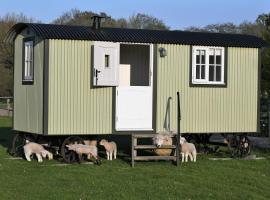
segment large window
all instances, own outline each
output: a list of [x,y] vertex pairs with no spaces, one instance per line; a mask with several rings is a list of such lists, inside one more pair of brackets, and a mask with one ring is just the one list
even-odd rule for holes
[[23,61],[23,73],[22,75],[23,83],[33,83],[34,79],[34,40],[32,39],[25,39],[23,43],[23,56],[24,54]]
[[193,46],[192,49],[192,84],[213,84],[223,85],[225,84],[224,71],[224,48],[222,47],[209,47],[197,46]]

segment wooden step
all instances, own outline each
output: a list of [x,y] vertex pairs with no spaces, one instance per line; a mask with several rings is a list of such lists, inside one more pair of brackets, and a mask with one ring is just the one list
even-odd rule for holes
[[176,157],[174,156],[137,156],[133,158],[135,159],[133,160],[139,160],[143,161],[148,160],[176,160]]
[[158,147],[155,145],[138,145],[133,147],[135,148],[133,149],[174,149],[177,147],[174,145],[166,145],[159,147]]

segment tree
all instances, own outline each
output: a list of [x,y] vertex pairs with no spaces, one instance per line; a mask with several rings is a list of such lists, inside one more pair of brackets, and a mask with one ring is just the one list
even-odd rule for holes
[[242,34],[246,34],[258,36],[261,36],[261,31],[262,27],[261,27],[256,23],[254,23],[245,21],[238,25],[236,25],[230,22],[226,23],[211,24],[203,27],[196,27],[192,26],[185,29],[185,30],[190,31],[201,32],[205,32],[224,33],[229,33]]
[[169,27],[165,25],[165,23],[161,20],[152,16],[144,14],[138,13],[133,15],[129,18],[128,25],[129,28],[143,29],[147,29],[164,30],[168,30],[169,28]]
[[[267,48],[263,48],[262,51],[262,62],[261,60],[262,67],[262,71],[261,76],[262,80],[261,84],[262,92],[262,96],[265,98],[269,98],[270,92],[270,49],[269,47]],[[261,29],[261,36],[264,40],[270,44],[270,13],[266,14],[262,14],[257,17],[256,22]]]
[[13,73],[12,75],[13,69],[13,46],[10,44],[8,44],[3,41],[8,31],[15,23],[22,22],[31,22],[35,21],[31,18],[29,18],[22,14],[8,14],[0,18],[0,96],[12,96],[13,92],[13,77],[12,79]]
[[101,16],[105,18],[104,22],[102,24],[103,27],[113,27],[126,28],[147,29],[156,29],[161,30],[168,29],[170,28],[166,26],[163,21],[149,15],[139,13],[133,15],[127,20],[123,18],[117,19],[115,19],[103,12],[99,13],[100,14],[89,11],[81,11],[77,9],[73,9],[71,10],[66,12],[52,22],[52,23],[57,24],[77,25],[90,26],[92,25],[91,17],[95,15],[97,15]]
[[95,15],[99,15],[105,18],[105,20],[102,24],[103,27],[127,27],[127,22],[125,19],[121,18],[117,20],[112,18],[112,17],[103,12],[99,14],[89,11],[81,11],[77,9],[73,9],[71,10],[66,12],[58,18],[51,23],[58,24],[74,25],[91,26],[92,24],[91,17]]

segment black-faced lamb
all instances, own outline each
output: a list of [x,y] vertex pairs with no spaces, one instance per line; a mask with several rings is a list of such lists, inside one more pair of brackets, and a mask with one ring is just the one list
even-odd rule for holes
[[34,154],[35,154],[38,160],[38,162],[42,162],[43,161],[42,158],[48,158],[49,160],[53,159],[53,154],[45,149],[42,145],[33,142],[29,142],[23,147],[24,151],[25,157],[27,160],[27,161],[31,161],[31,155]]
[[111,155],[114,155],[114,159],[116,159],[117,153],[117,147],[116,143],[112,141],[110,142],[106,141],[108,140],[102,139],[99,144],[103,146],[104,146],[104,147],[106,151],[107,156],[107,160],[112,160],[112,158],[113,156]]

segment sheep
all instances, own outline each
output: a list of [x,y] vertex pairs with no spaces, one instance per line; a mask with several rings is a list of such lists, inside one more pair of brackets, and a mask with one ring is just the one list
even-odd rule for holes
[[103,146],[104,146],[104,147],[106,151],[107,156],[107,160],[112,160],[112,155],[114,155],[114,159],[116,159],[117,151],[117,147],[116,143],[112,141],[113,142],[108,142],[107,140],[103,139],[102,139],[99,144]]
[[85,145],[92,145],[97,146],[97,140],[85,140],[83,141]]
[[182,158],[182,162],[188,162],[188,157],[190,157],[190,160],[194,162],[196,162],[196,160],[197,152],[194,144],[192,143],[188,143],[184,137],[180,137],[181,152]]
[[[153,144],[160,148],[161,149],[155,149],[154,151],[157,155],[162,156],[167,156],[171,155],[172,151],[172,149],[162,149],[162,145],[171,145],[173,144],[173,140],[172,139],[169,135],[169,133],[168,133],[162,132],[164,133],[159,133],[154,136],[153,139]],[[193,143],[187,143],[186,139],[183,137],[180,138],[181,152],[182,158],[182,162],[186,161],[187,163],[188,159],[188,155],[190,158],[190,160],[196,162],[196,156],[197,154],[195,146]]]
[[[97,146],[97,140],[85,140],[83,141],[85,145],[90,145],[88,146],[94,145],[92,146]],[[89,155],[91,154],[87,155],[87,159],[91,159],[91,155]]]
[[31,160],[31,155],[34,154],[35,154],[38,160],[38,162],[42,162],[43,161],[42,158],[49,158],[47,159],[52,160],[53,158],[53,154],[50,152],[44,149],[45,148],[41,145],[33,142],[27,142],[27,144],[23,146],[25,156],[26,160],[30,162]]
[[72,151],[76,152],[79,156],[79,163],[81,163],[82,157],[83,153],[84,154],[91,158],[93,156],[95,159],[95,163],[99,165],[101,164],[100,161],[99,157],[98,156],[98,150],[96,146],[92,145],[76,144],[70,144],[65,146],[67,147],[67,148]]
[[[157,146],[158,147],[162,147],[162,145],[172,145],[173,141],[171,137],[170,137],[168,133],[163,132],[161,133],[156,134],[153,138],[153,144]],[[160,156],[170,156],[172,152],[172,149],[165,149],[159,148],[161,149],[154,149],[155,154],[159,155]]]

